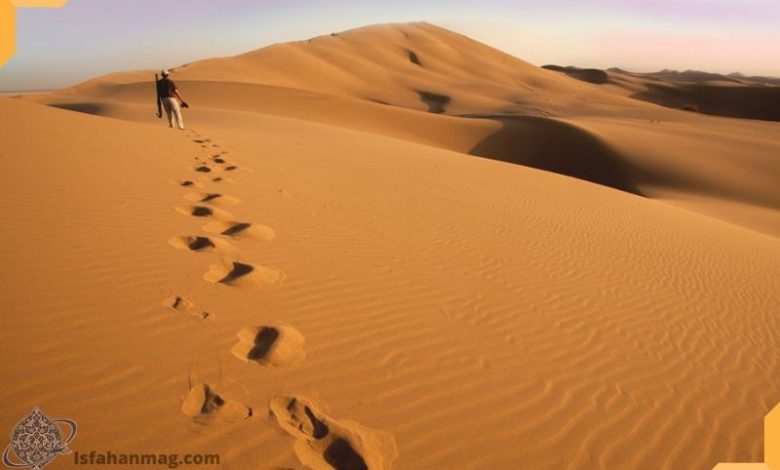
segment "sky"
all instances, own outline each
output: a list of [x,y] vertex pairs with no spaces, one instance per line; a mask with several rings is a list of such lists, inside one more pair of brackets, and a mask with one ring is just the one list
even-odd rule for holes
[[129,70],[171,67],[205,58],[234,55],[279,42],[300,40],[371,24],[419,21],[426,21],[467,35],[537,65],[553,64],[603,68],[616,66],[640,73],[665,69],[692,69],[726,73],[738,71],[750,75],[780,76],[780,0],[390,0],[72,0],[62,9],[22,8],[17,10],[17,53],[0,71],[0,92],[60,89],[106,73]]

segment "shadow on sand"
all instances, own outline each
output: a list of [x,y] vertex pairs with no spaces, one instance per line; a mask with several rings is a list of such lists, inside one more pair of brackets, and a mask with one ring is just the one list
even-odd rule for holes
[[49,106],[56,108],[94,115],[101,115],[105,114],[106,106],[99,103],[83,102],[74,103],[66,102],[60,103],[51,103]]
[[629,173],[628,163],[616,152],[590,133],[574,125],[553,119],[531,116],[468,116],[475,118],[483,118],[495,120],[502,124],[502,129],[477,144],[469,153],[473,155],[531,167],[577,178],[638,195],[642,195]]

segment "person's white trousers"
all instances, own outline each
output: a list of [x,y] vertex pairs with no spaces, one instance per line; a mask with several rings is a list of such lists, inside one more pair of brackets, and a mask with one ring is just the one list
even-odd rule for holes
[[180,129],[184,129],[184,125],[181,110],[179,103],[177,99],[172,97],[162,99],[163,104],[168,120],[170,127],[174,128],[174,125]]

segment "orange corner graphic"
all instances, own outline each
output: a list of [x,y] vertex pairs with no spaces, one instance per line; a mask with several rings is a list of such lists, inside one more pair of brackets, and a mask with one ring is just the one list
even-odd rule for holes
[[764,451],[766,464],[773,470],[780,470],[780,403],[765,417],[765,444]]
[[0,0],[0,66],[2,66],[11,58],[15,51],[15,38],[16,34],[15,27],[15,6],[8,0]]
[[765,417],[764,452],[764,463],[721,463],[714,467],[713,470],[780,470],[780,403]]
[[61,7],[65,5],[69,0],[10,0],[11,3],[17,7],[33,7],[56,8]]
[[22,7],[47,8],[56,8],[64,6],[69,0],[0,0],[0,67],[4,66],[10,58],[14,55],[16,47],[16,7]]

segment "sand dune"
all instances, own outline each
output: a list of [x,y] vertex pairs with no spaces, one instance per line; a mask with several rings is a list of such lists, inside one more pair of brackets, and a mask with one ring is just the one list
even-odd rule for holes
[[[2,373],[8,384],[0,425],[7,430],[33,406],[78,421],[77,451],[220,453],[223,468],[369,468],[710,469],[718,463],[762,461],[762,418],[780,399],[774,379],[780,372],[777,280],[780,276],[779,123],[706,116],[635,100],[612,85],[596,84],[533,66],[464,37],[427,24],[372,27],[179,67],[173,75],[192,107],[184,116],[190,131],[170,131],[154,117],[152,71],[105,76],[60,92],[0,101],[6,223],[2,225],[3,302]],[[66,468],[70,462],[60,457],[50,467]]]
[[747,77],[736,75],[724,75],[693,71],[678,72],[668,71],[653,73],[632,73],[618,69],[602,70],[550,65],[543,68],[557,71],[579,80],[600,85],[624,95],[637,99],[676,109],[719,116],[776,121],[780,121],[780,80],[767,77]]
[[[680,83],[610,71],[607,84],[587,83],[552,70],[539,68],[454,33],[425,24],[371,27],[294,43],[277,45],[235,57],[201,61],[175,69],[189,100],[198,105],[192,116],[211,120],[215,110],[260,113],[301,119],[389,136],[454,151],[541,168],[655,198],[772,235],[780,234],[780,226],[772,215],[780,200],[775,187],[780,139],[776,139],[777,125],[709,118],[695,113],[667,109],[630,98],[649,91],[650,82],[681,96],[693,96]],[[123,119],[152,122],[149,110],[153,71],[109,75],[50,95],[34,95],[28,99],[68,109]],[[775,111],[774,101],[761,96],[743,98],[724,88],[710,97],[730,115],[745,117],[738,109]],[[746,203],[757,208],[749,218],[733,207]],[[691,154],[708,156],[707,166],[687,157]],[[747,178],[722,178],[734,172],[746,174]],[[778,87],[764,87],[756,93],[774,93]],[[750,151],[733,152],[735,146]],[[738,88],[749,94],[751,87]]]

